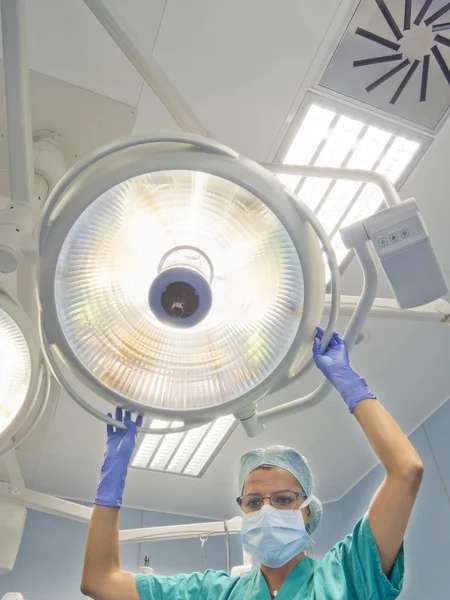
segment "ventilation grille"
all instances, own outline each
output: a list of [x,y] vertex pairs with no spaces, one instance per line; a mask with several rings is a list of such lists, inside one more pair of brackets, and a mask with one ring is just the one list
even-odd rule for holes
[[406,0],[388,4],[383,0],[362,0],[321,81],[322,86],[414,122],[434,131],[450,106],[450,2],[445,3],[441,0]]

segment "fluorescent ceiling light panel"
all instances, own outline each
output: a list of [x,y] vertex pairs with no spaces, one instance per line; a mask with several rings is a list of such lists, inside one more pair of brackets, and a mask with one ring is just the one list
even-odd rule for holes
[[230,431],[236,419],[232,415],[219,418],[214,422],[187,465],[184,472],[186,475],[197,476],[202,472],[206,465],[213,456],[224,438]]
[[[201,476],[212,459],[219,451],[237,423],[233,415],[220,418],[213,422],[182,433],[160,435],[156,433],[143,435],[137,445],[137,449],[130,466],[141,468],[177,474],[182,474],[197,477]],[[155,430],[179,427],[183,423],[160,421],[155,420],[146,425]]]
[[[354,118],[314,103],[314,98],[305,111],[305,115],[291,145],[287,151],[282,164],[304,164],[333,167],[345,167],[355,169],[369,169],[384,174],[395,184],[412,167],[413,159],[421,145],[418,141],[408,140],[409,131],[405,130],[405,136],[393,132],[389,122],[375,125],[364,121],[360,113]],[[321,178],[277,175],[286,187],[297,194],[317,215],[331,239],[340,265],[348,253],[343,244],[338,231],[341,227],[365,218],[376,212],[383,203],[383,197],[378,187],[368,184],[342,180],[332,180]]]
[[[142,467],[146,467],[153,456],[163,436],[154,434],[156,435],[149,435],[141,436],[142,440],[139,446],[138,451],[132,461],[131,466]],[[156,420],[151,423],[151,427],[155,429],[162,429],[169,428],[171,424],[170,422],[162,421],[156,421]]]
[[[311,105],[307,116],[301,124],[299,130],[284,159],[284,164],[310,164],[314,154],[322,141],[328,135],[328,131],[335,116],[333,111],[327,110],[315,105]],[[279,175],[279,177],[288,189],[295,190],[301,178],[297,176],[283,175]]]

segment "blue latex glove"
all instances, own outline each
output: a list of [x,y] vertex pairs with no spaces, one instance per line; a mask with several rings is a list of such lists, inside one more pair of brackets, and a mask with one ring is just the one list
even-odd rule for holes
[[359,401],[366,399],[375,399],[375,397],[369,390],[366,381],[353,371],[349,363],[349,357],[346,343],[337,332],[334,332],[327,348],[323,353],[321,350],[321,342],[324,332],[322,328],[318,327],[313,345],[313,356],[317,367],[337,390],[345,401],[352,414]]
[[[101,472],[101,478],[98,486],[95,504],[108,507],[121,507],[128,465],[134,449],[137,435],[137,427],[142,426],[142,416],[138,416],[135,423],[131,418],[131,413],[127,411],[123,420],[128,429],[119,429],[109,424],[107,426],[107,439],[105,457]],[[117,421],[122,421],[122,409],[117,407],[115,417]],[[113,416],[108,412],[109,417]]]

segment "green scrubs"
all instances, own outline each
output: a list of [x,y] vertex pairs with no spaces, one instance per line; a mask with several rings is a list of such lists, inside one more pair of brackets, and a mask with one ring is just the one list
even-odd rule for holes
[[[388,579],[383,573],[379,556],[367,516],[365,516],[356,526],[353,532],[329,551],[323,559],[316,561],[305,556],[293,569],[276,596],[276,600],[378,600],[396,598],[402,590],[404,568],[403,547]],[[136,584],[141,600],[270,600],[270,593],[264,578],[259,569],[242,576],[231,578],[227,573],[215,571],[170,577],[159,577],[152,575],[136,575]]]

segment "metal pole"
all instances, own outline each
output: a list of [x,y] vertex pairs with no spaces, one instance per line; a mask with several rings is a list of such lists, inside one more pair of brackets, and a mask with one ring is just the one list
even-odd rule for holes
[[149,541],[153,542],[160,541],[188,539],[196,538],[204,536],[209,537],[221,535],[232,535],[239,534],[241,529],[241,517],[236,517],[226,522],[212,522],[155,527],[135,529],[119,530],[119,541],[125,543],[130,542]]
[[231,572],[231,556],[230,539],[230,535],[229,531],[226,520],[224,523],[225,535],[225,549],[226,567],[226,571],[230,576]]
[[383,175],[374,171],[359,169],[355,169],[324,167],[309,165],[292,165],[265,163],[260,165],[271,172],[277,174],[336,179],[371,183],[379,187],[383,193],[385,201],[388,206],[394,206],[401,203],[401,201],[395,186]]
[[[236,535],[240,533],[242,521],[240,517],[235,517],[227,521],[214,521],[210,522],[132,529],[119,530],[119,541],[125,543],[148,541],[154,542],[159,541],[177,540],[197,538],[202,535],[209,537],[223,535]],[[16,484],[0,481],[0,499],[5,498],[31,509],[48,514],[82,522],[88,523],[92,515],[92,508],[77,503],[27,489]]]
[[24,0],[1,0],[1,11],[6,112],[8,136],[9,162],[11,194],[11,203],[32,203],[34,180],[31,113],[29,87],[29,79]]
[[[413,309],[400,309],[396,300],[392,299],[376,298],[369,312],[369,318],[377,318],[416,321],[432,321],[444,324],[448,323],[448,314],[450,314],[450,308],[448,313],[437,310],[433,304],[426,305]],[[351,316],[353,313],[359,301],[359,297],[355,296],[341,296],[340,312],[339,316]],[[327,294],[324,309],[324,314],[328,314],[330,310],[331,298]]]
[[208,136],[208,130],[204,126],[164,72],[144,47],[140,44],[139,40],[132,30],[127,26],[123,16],[109,2],[107,6],[103,0],[83,0],[87,6],[123,52],[166,108],[173,118],[183,131]]

